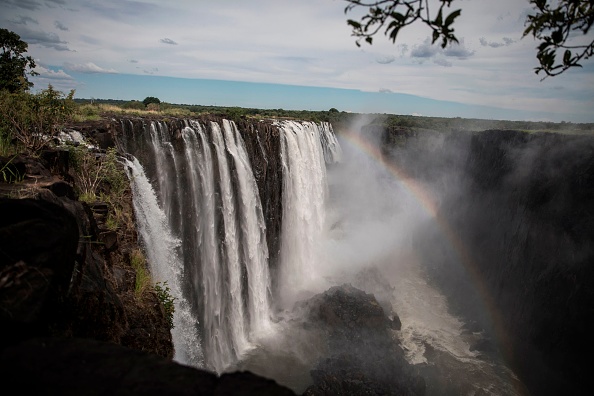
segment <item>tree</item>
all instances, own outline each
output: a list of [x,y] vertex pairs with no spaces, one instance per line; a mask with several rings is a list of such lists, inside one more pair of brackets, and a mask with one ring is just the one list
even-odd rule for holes
[[[594,0],[529,0],[534,13],[528,15],[525,22],[526,28],[522,36],[533,35],[540,43],[537,48],[537,55],[540,65],[534,69],[536,73],[544,72],[548,76],[555,76],[573,67],[582,67],[580,62],[594,55],[594,39],[584,44],[575,44],[572,40],[580,33],[586,35],[594,22]],[[345,0],[348,4],[345,9],[345,15],[357,8],[364,8],[366,13],[358,20],[348,19],[347,23],[352,27],[352,35],[357,38],[356,43],[359,47],[362,39],[369,44],[373,44],[373,38],[380,30],[394,42],[401,29],[415,22],[420,21],[429,27],[432,32],[432,44],[441,38],[441,44],[444,48],[453,42],[458,43],[453,26],[456,18],[460,15],[462,10],[458,9],[451,12],[446,12],[455,0],[439,0],[439,6],[436,11],[431,12],[429,7],[431,0],[381,0],[375,1],[353,0]],[[557,50],[564,50],[561,62],[557,59]]]
[[34,85],[28,81],[27,74],[33,76],[38,74],[33,70],[36,66],[33,57],[22,55],[27,52],[28,46],[26,42],[22,41],[19,35],[6,29],[0,28],[0,44],[2,51],[0,58],[0,90],[5,89],[12,93],[26,91]]
[[157,98],[155,97],[147,97],[143,100],[143,104],[146,106],[147,106],[152,103],[159,104],[162,102]]

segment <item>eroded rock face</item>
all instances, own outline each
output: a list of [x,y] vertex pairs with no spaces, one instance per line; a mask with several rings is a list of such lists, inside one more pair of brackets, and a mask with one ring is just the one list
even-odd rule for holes
[[388,318],[374,296],[347,284],[330,288],[326,291],[301,304],[297,308],[309,312],[308,323],[326,331],[328,335],[329,349],[329,356],[321,361],[311,373],[314,384],[306,390],[305,395],[423,395],[425,387],[424,380],[416,373],[414,368],[405,360],[403,351],[392,332],[398,323]]
[[[134,272],[128,281],[119,286],[114,269],[122,269],[123,246],[117,236],[110,238],[97,222],[94,211],[85,203],[76,200],[73,186],[64,180],[69,172],[68,157],[53,149],[51,153],[42,153],[41,160],[26,158],[19,162],[27,164],[23,181],[15,184],[0,183],[0,193],[14,197],[24,194],[32,198],[22,199],[0,198],[0,298],[3,308],[0,313],[2,345],[9,345],[34,336],[86,337],[133,346],[171,358],[174,354],[171,336],[160,304],[156,297],[148,293],[140,300],[134,296]],[[47,169],[46,164],[52,165],[53,173]]]

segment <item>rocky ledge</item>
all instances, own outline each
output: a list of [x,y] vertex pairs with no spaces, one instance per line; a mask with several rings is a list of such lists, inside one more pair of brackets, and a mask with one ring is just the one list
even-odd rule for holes
[[303,393],[308,396],[327,395],[423,395],[425,391],[425,384],[412,365],[405,360],[403,351],[396,337],[395,331],[400,329],[400,321],[397,316],[390,320],[374,296],[348,284],[330,288],[330,289],[299,305],[297,309],[307,312],[307,322],[327,333],[329,353],[327,358],[321,360],[317,366],[311,373],[314,384]]

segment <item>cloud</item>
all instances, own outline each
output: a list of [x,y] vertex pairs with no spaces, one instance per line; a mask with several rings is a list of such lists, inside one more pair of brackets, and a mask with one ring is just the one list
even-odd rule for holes
[[59,21],[56,20],[54,23],[55,27],[63,31],[68,31],[69,29]]
[[391,56],[381,56],[376,59],[376,62],[380,64],[388,64],[393,63],[396,59],[395,57]]
[[480,39],[479,37],[479,41],[482,46],[488,46],[492,48],[497,48],[505,46],[508,46],[516,42],[516,41],[511,38],[507,37],[502,37],[502,42],[488,41],[483,37],[481,37]]
[[[476,52],[465,47],[464,39],[460,39],[460,44],[453,43],[444,49],[437,45],[432,45],[430,39],[426,38],[422,44],[418,45],[414,45],[410,56],[414,58],[420,58],[425,59],[434,57],[438,55],[443,55],[447,57],[455,57],[461,60],[466,59],[471,56]],[[444,61],[440,61],[443,66]]]
[[65,63],[64,66],[68,69],[75,72],[94,74],[94,73],[111,74],[117,74],[118,72],[113,69],[106,69],[102,68],[91,62],[88,62],[83,64],[79,64]]
[[11,6],[13,7],[26,9],[32,11],[38,9],[42,5],[38,2],[34,0],[1,0],[3,1],[5,5]]
[[435,46],[431,45],[429,38],[428,38],[420,45],[414,45],[411,51],[411,57],[416,58],[430,58],[438,54],[440,47]]
[[74,80],[74,78],[65,72],[61,69],[57,71],[52,70],[40,65],[38,63],[34,71],[40,74],[36,77],[47,79],[56,80]]
[[132,63],[138,63],[138,60],[132,59],[130,59],[129,62]]
[[452,67],[452,63],[448,61],[445,59],[434,59],[434,63],[441,66],[446,67]]
[[178,45],[178,43],[168,38],[164,38],[160,39],[160,42],[165,44],[174,45]]
[[47,48],[53,48],[59,51],[70,51],[67,45],[66,41],[61,40],[57,34],[50,32],[46,32],[34,30],[25,27],[18,29],[17,33],[21,36],[21,39],[25,41],[30,45],[35,44],[40,45]]
[[18,19],[10,21],[16,24],[22,25],[26,25],[30,22],[35,24],[39,24],[39,22],[33,18],[32,18],[28,16],[19,16]]
[[455,57],[459,59],[459,60],[463,60],[468,58],[473,55],[476,51],[468,49],[465,45],[463,37],[459,43],[455,43],[449,46],[443,50],[443,54],[448,57]]

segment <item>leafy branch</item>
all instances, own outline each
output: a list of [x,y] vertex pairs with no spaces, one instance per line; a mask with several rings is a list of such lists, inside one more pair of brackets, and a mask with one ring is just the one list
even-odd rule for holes
[[[537,48],[537,58],[540,64],[535,70],[536,75],[541,72],[547,73],[545,77],[558,75],[573,67],[582,67],[580,62],[591,57],[594,53],[594,39],[588,43],[575,45],[570,44],[577,35],[581,34],[586,35],[594,22],[594,1],[588,0],[568,0],[556,2],[554,7],[545,0],[529,0],[536,12],[527,16],[526,24],[528,25],[522,36],[531,35],[540,42]],[[561,62],[557,61],[557,50],[564,50]]]
[[358,20],[348,19],[346,23],[352,27],[352,35],[357,38],[356,43],[359,47],[362,39],[369,44],[373,44],[373,37],[385,27],[384,34],[394,43],[401,29],[414,23],[420,21],[428,26],[432,31],[432,44],[441,38],[441,45],[444,49],[449,43],[459,43],[452,26],[456,18],[461,15],[461,10],[456,10],[446,15],[446,8],[449,8],[453,0],[440,0],[440,5],[434,16],[430,11],[429,4],[430,0],[383,0],[370,2],[359,0],[344,0],[349,3],[345,9],[345,15],[357,8],[365,8],[367,13]]

